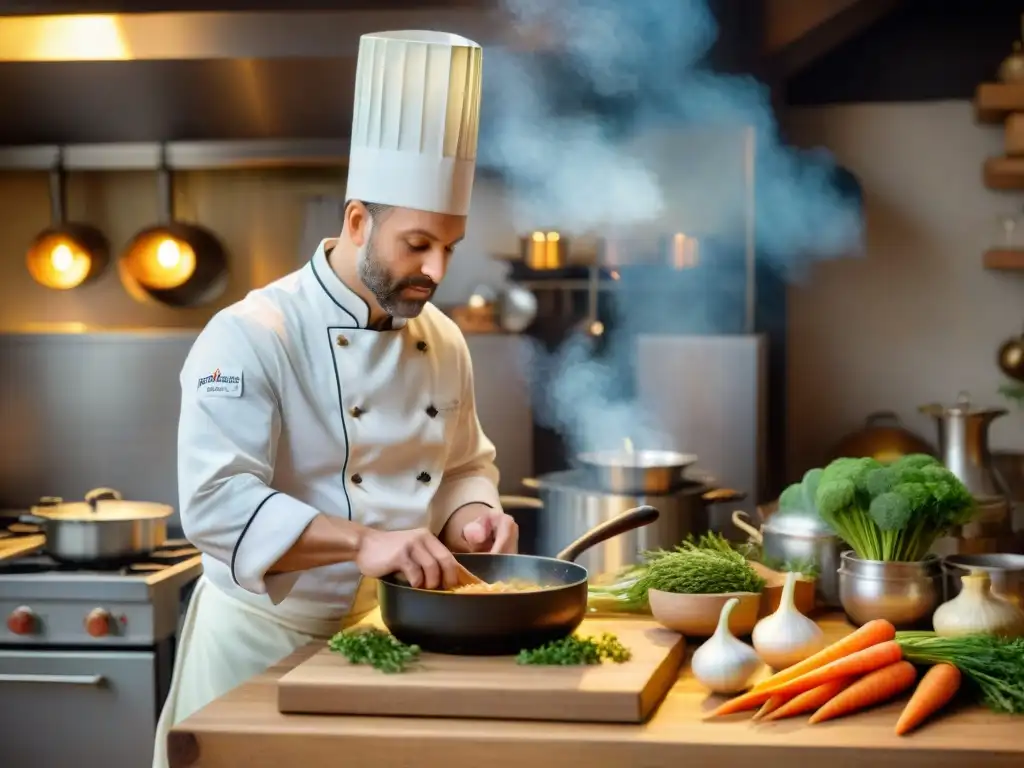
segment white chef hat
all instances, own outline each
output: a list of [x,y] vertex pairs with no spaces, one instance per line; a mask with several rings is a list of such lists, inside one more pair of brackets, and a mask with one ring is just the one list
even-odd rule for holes
[[482,49],[477,43],[457,35],[431,31],[395,31],[363,35],[360,40],[355,85],[355,100],[346,198],[439,213],[464,215],[468,212],[476,162],[481,93]]

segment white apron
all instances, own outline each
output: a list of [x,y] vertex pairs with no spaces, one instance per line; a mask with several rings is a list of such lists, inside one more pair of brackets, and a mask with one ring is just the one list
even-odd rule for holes
[[167,738],[171,728],[234,688],[266,670],[270,666],[310,642],[326,639],[342,629],[358,622],[376,607],[376,580],[364,579],[360,584],[350,614],[339,621],[287,622],[257,607],[226,594],[204,576],[198,582],[188,606],[182,628],[169,692],[157,725],[152,768],[168,768]]

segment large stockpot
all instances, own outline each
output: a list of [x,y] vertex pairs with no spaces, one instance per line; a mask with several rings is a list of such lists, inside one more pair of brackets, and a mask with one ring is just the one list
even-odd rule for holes
[[841,543],[837,535],[821,521],[815,518],[796,515],[775,514],[767,517],[759,529],[748,523],[744,512],[737,510],[731,515],[734,525],[748,534],[753,542],[761,546],[765,565],[774,569],[780,569],[790,563],[811,563],[817,568],[816,585],[819,600],[827,607],[840,607],[838,570],[840,566]]
[[588,550],[577,560],[593,574],[609,573],[640,562],[640,553],[650,550],[673,548],[691,534],[698,536],[711,530],[735,538],[728,511],[715,509],[716,505],[743,500],[746,494],[728,489],[715,489],[703,483],[686,481],[674,491],[666,494],[614,494],[588,484],[588,477],[571,469],[525,480],[524,485],[537,489],[537,554],[554,557],[564,543],[634,507],[649,505],[659,509],[659,519],[653,523],[618,536]]
[[167,538],[167,521],[173,513],[171,506],[149,502],[124,501],[117,492],[110,489],[97,489],[88,493],[83,502],[65,502],[60,499],[44,499],[20,519],[42,526],[46,539],[44,550],[54,559],[65,562],[88,563],[124,561],[151,552],[164,544]]

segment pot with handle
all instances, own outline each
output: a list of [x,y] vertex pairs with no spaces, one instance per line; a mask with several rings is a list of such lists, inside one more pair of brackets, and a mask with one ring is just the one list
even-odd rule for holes
[[841,561],[841,545],[837,536],[823,522],[812,516],[777,514],[767,517],[759,529],[751,525],[745,513],[737,509],[732,516],[734,525],[748,534],[753,542],[761,546],[764,562],[769,568],[780,569],[787,564],[811,564],[817,569],[816,586],[819,600],[827,607],[840,606],[838,572]]
[[657,521],[608,540],[588,550],[577,560],[593,574],[607,574],[640,562],[642,553],[647,550],[670,549],[678,545],[690,535],[699,536],[711,530],[732,539],[739,535],[729,520],[727,503],[740,501],[746,496],[742,492],[714,487],[706,482],[686,481],[668,494],[623,494],[609,493],[591,484],[587,475],[574,470],[567,470],[524,479],[521,484],[538,492],[539,502],[533,502],[541,511],[520,514],[520,518],[528,521],[529,531],[536,533],[532,541],[521,526],[521,541],[535,543],[535,554],[554,557],[568,541],[574,540],[590,529],[637,506],[652,505],[660,511]]
[[642,450],[601,451],[581,453],[577,458],[595,484],[606,492],[617,494],[635,494],[660,495],[669,493],[680,486],[683,481],[683,471],[697,461],[697,456],[668,450]]
[[413,588],[397,573],[379,580],[378,593],[382,621],[389,631],[402,642],[417,645],[427,652],[486,656],[509,655],[569,636],[577,629],[586,614],[588,594],[588,570],[572,561],[586,549],[617,535],[651,523],[658,519],[659,511],[651,506],[641,506],[627,511],[587,532],[554,557],[504,554],[457,554],[456,560],[476,577],[488,583],[517,581],[537,585],[537,589],[509,592],[467,593]]
[[41,525],[46,537],[44,551],[56,560],[77,563],[116,562],[147,554],[163,545],[167,538],[167,522],[174,510],[168,505],[149,502],[124,501],[118,492],[108,488],[100,488],[89,492],[83,502],[68,502],[55,498],[42,499],[27,515],[21,516],[21,521]]

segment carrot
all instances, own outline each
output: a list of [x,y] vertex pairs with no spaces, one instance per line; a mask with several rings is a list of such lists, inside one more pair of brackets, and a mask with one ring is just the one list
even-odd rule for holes
[[768,694],[796,695],[817,687],[822,684],[841,677],[859,677],[902,660],[902,652],[900,646],[894,641],[887,641],[848,655],[770,690]]
[[766,722],[795,716],[819,709],[821,707],[853,682],[853,677],[845,677],[832,680],[810,690],[795,696],[762,718]]
[[911,687],[917,678],[916,668],[908,661],[898,661],[885,667],[877,669],[866,675],[832,698],[814,713],[809,720],[809,724],[815,724],[854,713],[890,699]]
[[896,632],[895,627],[889,622],[883,619],[877,619],[868,622],[850,634],[803,661],[782,670],[753,687],[750,692],[756,692],[774,688],[839,659],[878,644],[893,640]]
[[910,700],[905,707],[895,727],[895,733],[902,736],[907,734],[948,703],[958,691],[962,680],[961,672],[955,665],[940,663],[931,667],[922,678]]
[[709,718],[720,717],[750,710],[765,704],[772,697],[772,693],[767,691],[749,691],[725,702],[704,717]]
[[776,695],[769,698],[753,716],[753,721],[761,720],[784,704],[790,700],[790,697]]
[[812,689],[824,683],[837,678],[863,675],[901,660],[902,652],[899,645],[894,641],[887,641],[872,645],[864,649],[839,658],[792,680],[764,690],[753,689],[724,703],[710,713],[707,717],[717,717],[745,711],[764,705],[774,694],[788,698]]

